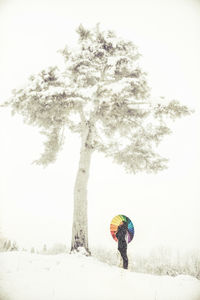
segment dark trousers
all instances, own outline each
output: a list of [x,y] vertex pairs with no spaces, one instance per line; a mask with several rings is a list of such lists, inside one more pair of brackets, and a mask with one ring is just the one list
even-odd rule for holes
[[123,260],[123,267],[124,269],[128,269],[128,264],[127,249],[125,248],[118,248],[119,251]]

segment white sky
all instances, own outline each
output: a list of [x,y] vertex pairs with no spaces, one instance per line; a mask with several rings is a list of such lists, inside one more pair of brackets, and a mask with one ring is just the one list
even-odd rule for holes
[[[77,0],[71,1],[53,0],[46,1],[0,0],[0,102],[4,101],[12,89],[22,85],[28,76],[46,66],[60,63],[61,57],[56,51],[68,44],[73,44],[76,38],[75,31],[79,24],[94,26],[99,21],[103,27],[115,30],[119,35],[130,39],[137,45],[143,55],[142,64],[148,73],[153,96],[165,96],[178,99],[196,109],[196,114],[178,121],[173,126],[175,132],[162,143],[159,152],[170,158],[169,169],[156,175],[128,175],[118,166],[99,155],[93,156],[89,188],[89,226],[90,244],[111,247],[117,247],[109,232],[109,223],[116,214],[124,214],[131,218],[135,226],[136,234],[129,248],[131,251],[151,248],[158,245],[163,245],[183,249],[200,247],[199,229],[200,225],[199,211],[200,207],[199,200],[200,196],[199,179],[200,162],[199,157],[200,143],[199,130],[200,96],[199,82],[200,74],[200,17],[200,2],[191,0],[165,0],[161,1],[151,0],[122,0],[116,1]],[[0,180],[1,224],[4,234],[28,246],[60,241],[70,244],[71,236],[73,193],[73,185],[77,168],[79,152],[79,140],[69,134],[66,139],[66,145],[55,164],[44,169],[29,164],[38,157],[42,149],[42,141],[37,129],[25,126],[19,117],[11,117],[9,113],[2,111],[0,115],[0,135],[1,139],[0,158]]]

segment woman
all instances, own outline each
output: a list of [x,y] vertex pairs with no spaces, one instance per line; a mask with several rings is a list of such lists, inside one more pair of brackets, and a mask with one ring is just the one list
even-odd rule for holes
[[128,269],[128,263],[127,250],[127,246],[128,240],[127,242],[128,234],[128,227],[127,222],[124,222],[123,220],[123,224],[119,225],[116,234],[116,236],[118,240],[118,249],[120,253],[123,260],[123,267],[124,269]]

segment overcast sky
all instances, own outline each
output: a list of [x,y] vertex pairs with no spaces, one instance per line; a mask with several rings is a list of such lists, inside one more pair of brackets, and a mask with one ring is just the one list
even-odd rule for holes
[[[199,158],[200,148],[199,126],[200,100],[199,80],[200,76],[200,2],[191,0],[165,0],[161,1],[151,0],[123,0],[116,1],[76,0],[72,1],[52,0],[44,1],[0,0],[0,101],[2,102],[8,97],[11,90],[23,84],[29,75],[49,65],[60,63],[61,57],[56,51],[67,44],[72,45],[76,42],[75,29],[81,24],[93,27],[99,21],[104,28],[115,30],[117,34],[133,41],[138,47],[143,56],[141,63],[148,74],[153,97],[165,96],[171,99],[177,99],[197,110],[193,115],[182,119],[173,124],[174,134],[166,138],[158,151],[170,159],[168,170],[156,175],[128,175],[121,168],[97,153],[93,156],[89,185],[89,244],[116,247],[109,232],[110,221],[116,214],[125,214],[134,222],[136,234],[130,245],[130,249],[148,249],[161,245],[183,249],[200,247],[199,226],[200,193],[199,184],[200,162]],[[0,158],[0,178],[1,224],[4,234],[28,246],[60,241],[70,244],[71,234],[73,198],[73,186],[78,164],[79,150],[79,139],[68,134],[66,138],[66,144],[56,163],[45,169],[31,165],[32,161],[37,158],[42,150],[42,142],[38,129],[24,125],[20,117],[11,117],[8,111],[0,111],[0,135],[1,139]]]

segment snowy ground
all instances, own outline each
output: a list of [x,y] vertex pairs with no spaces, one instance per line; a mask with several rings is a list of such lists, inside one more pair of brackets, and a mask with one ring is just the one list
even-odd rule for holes
[[200,281],[190,276],[179,276],[175,277],[163,276],[158,276],[135,273],[102,263],[91,257],[85,257],[80,254],[39,255],[22,252],[6,252],[0,254],[0,300],[99,300],[118,300],[124,297],[130,300],[200,300]]

